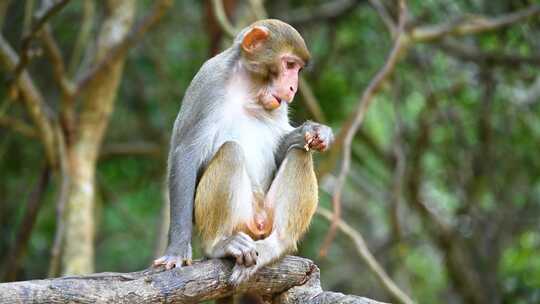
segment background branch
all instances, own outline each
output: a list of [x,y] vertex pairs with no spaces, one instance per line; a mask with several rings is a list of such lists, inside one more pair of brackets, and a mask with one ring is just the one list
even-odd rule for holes
[[[16,83],[20,90],[25,107],[37,129],[42,143],[44,147],[46,156],[49,163],[53,168],[55,164],[55,157],[54,136],[50,120],[53,115],[52,110],[45,104],[43,96],[30,77],[27,72],[23,72]],[[1,34],[0,37],[0,63],[9,71],[14,71],[14,70],[19,59],[15,52]]]
[[56,210],[56,226],[53,243],[51,250],[51,255],[49,264],[48,277],[56,277],[60,272],[61,252],[65,231],[65,211],[71,184],[71,177],[68,168],[68,158],[66,148],[66,141],[60,125],[57,122],[54,129],[56,142],[58,149],[58,159],[59,167],[58,174],[60,182],[59,183],[59,188],[56,195],[56,202],[55,206]]
[[115,156],[137,155],[144,156],[152,156],[157,157],[163,154],[163,146],[160,144],[152,142],[138,141],[136,142],[114,143],[109,143],[104,145],[100,152],[99,156],[100,160],[108,159]]
[[405,18],[407,14],[405,0],[399,0],[400,12],[398,31],[394,45],[386,62],[382,68],[372,80],[364,92],[356,108],[351,117],[345,124],[343,128],[338,135],[336,142],[343,141],[342,153],[342,165],[336,183],[332,198],[332,202],[334,207],[334,219],[331,224],[330,228],[321,247],[320,254],[324,257],[328,249],[332,242],[336,232],[337,226],[341,211],[341,194],[348,174],[350,169],[351,153],[351,147],[353,138],[361,124],[370,105],[375,95],[389,75],[392,73],[401,53],[406,48],[406,39],[404,39]]
[[481,33],[491,31],[517,23],[526,19],[540,14],[540,5],[531,5],[531,7],[508,14],[495,17],[489,17],[469,15],[457,18],[450,22],[436,25],[426,26],[419,26],[412,29],[408,34],[410,38],[416,42],[431,42],[450,35],[455,36],[461,36]]
[[212,0],[213,7],[213,11],[215,14],[216,19],[218,22],[221,28],[229,37],[233,37],[236,35],[237,31],[232,24],[228,19],[224,9],[223,0]]
[[158,23],[158,22],[172,4],[172,0],[162,0],[155,2],[151,12],[142,19],[119,44],[115,46],[104,59],[87,70],[80,78],[77,82],[77,86],[75,92],[75,97],[79,96],[89,85],[93,81],[99,81],[103,75],[107,74],[108,68],[119,59],[124,57],[130,48],[140,40],[144,35],[149,30]]
[[33,138],[37,137],[37,133],[35,129],[24,122],[14,118],[5,115],[1,115],[0,118],[0,126],[6,128],[8,128],[27,137],[32,138]]
[[465,61],[471,61],[477,63],[492,65],[490,64],[497,65],[506,66],[510,68],[515,68],[521,65],[526,66],[535,65],[540,66],[540,55],[523,56],[518,54],[509,54],[490,51],[484,51],[472,46],[454,41],[444,39],[435,46],[447,54]]
[[71,77],[75,77],[77,70],[82,59],[91,34],[94,23],[94,17],[96,9],[95,0],[86,0],[83,4],[83,14],[81,24],[69,63],[68,68],[68,73]]
[[339,0],[337,1],[327,1],[315,8],[300,8],[293,10],[286,14],[279,17],[280,19],[284,20],[294,26],[305,25],[314,22],[320,22],[340,17],[345,14],[350,12],[359,4],[364,1],[356,0]]
[[53,74],[56,81],[63,95],[67,98],[73,95],[74,90],[74,86],[72,82],[67,78],[65,65],[61,51],[54,37],[53,36],[52,31],[49,25],[45,25],[41,33],[41,39],[42,39],[46,55],[48,56],[53,67]]
[[[376,278],[395,300],[400,303],[411,304],[415,302],[404,292],[396,284],[389,276],[375,258],[369,250],[365,241],[362,235],[343,220],[339,219],[337,225],[338,229],[350,238],[353,242],[359,255],[369,268],[372,273],[374,273]],[[322,216],[322,217],[332,223],[334,221],[332,212],[324,208],[319,206],[316,213]]]
[[41,8],[36,14],[32,25],[29,33],[26,34],[21,43],[20,58],[14,70],[13,75],[12,83],[16,82],[21,73],[29,63],[29,50],[32,40],[36,37],[39,32],[49,19],[60,11],[70,0],[57,0],[55,1],[50,1],[50,5],[46,5],[47,1],[43,1],[44,4]]
[[320,104],[311,87],[303,75],[300,75],[299,80],[299,90],[301,95],[308,110],[311,114],[315,120],[321,123],[326,123],[326,118],[320,106]]

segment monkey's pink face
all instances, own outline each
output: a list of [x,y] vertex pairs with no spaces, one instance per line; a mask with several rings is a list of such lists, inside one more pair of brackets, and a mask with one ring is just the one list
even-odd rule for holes
[[291,103],[298,89],[298,85],[299,73],[305,64],[301,59],[294,55],[286,54],[281,57],[278,65],[277,72],[273,77],[269,86],[261,90],[259,94],[259,100],[260,102],[266,110],[272,110],[276,109],[284,102]]

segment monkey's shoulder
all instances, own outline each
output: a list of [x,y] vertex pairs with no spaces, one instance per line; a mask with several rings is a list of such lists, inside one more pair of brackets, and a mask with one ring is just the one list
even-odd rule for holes
[[227,50],[207,60],[203,64],[191,82],[215,82],[220,84],[230,77],[230,71],[232,70],[234,63],[234,55],[231,50]]

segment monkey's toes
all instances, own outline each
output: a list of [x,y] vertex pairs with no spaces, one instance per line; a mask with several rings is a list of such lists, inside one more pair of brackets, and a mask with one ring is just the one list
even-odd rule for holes
[[244,265],[248,267],[252,266],[257,264],[257,257],[258,255],[254,247],[247,245],[239,243],[235,243],[230,245],[227,251],[236,259],[236,264],[240,265]]
[[192,264],[192,260],[188,258],[183,258],[179,256],[164,256],[155,260],[154,259],[153,266],[156,267],[161,266],[165,266],[166,269],[169,270],[176,267],[189,266]]
[[236,259],[236,264],[240,265],[244,265],[248,267],[257,264],[257,258],[258,254],[256,251],[256,247],[254,241],[246,234],[240,232],[232,237],[227,245],[225,250],[227,254],[228,254]]

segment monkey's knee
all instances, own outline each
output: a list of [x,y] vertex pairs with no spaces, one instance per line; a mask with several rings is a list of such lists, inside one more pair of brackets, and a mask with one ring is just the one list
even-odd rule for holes
[[227,165],[237,167],[244,163],[244,153],[242,148],[237,142],[231,141],[227,141],[219,148],[214,158],[221,161],[225,161]]
[[249,199],[251,192],[251,187],[244,168],[244,154],[240,145],[237,142],[227,141],[220,147],[204,172],[198,184],[195,197],[195,223],[199,232],[204,247],[209,250],[221,236],[232,233],[234,226],[234,213],[237,208],[238,201],[243,201]]

